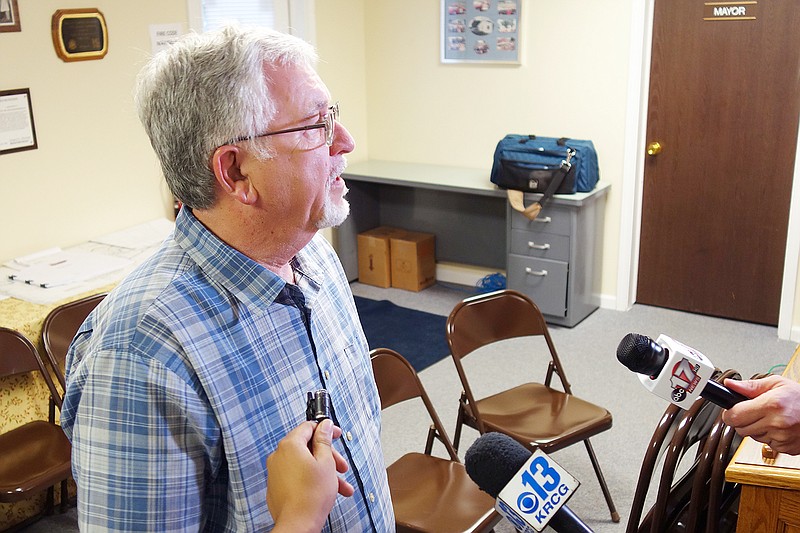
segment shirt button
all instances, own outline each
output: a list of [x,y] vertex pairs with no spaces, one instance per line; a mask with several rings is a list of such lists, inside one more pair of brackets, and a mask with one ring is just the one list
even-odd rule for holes
[[352,438],[352,433],[348,431],[346,434],[346,438],[348,441],[352,441],[353,437]]
[[368,496],[371,503],[374,503],[375,499],[375,497],[373,493],[369,493],[369,495]]
[[330,375],[329,371],[325,370],[324,373],[325,380],[326,379],[330,379]]

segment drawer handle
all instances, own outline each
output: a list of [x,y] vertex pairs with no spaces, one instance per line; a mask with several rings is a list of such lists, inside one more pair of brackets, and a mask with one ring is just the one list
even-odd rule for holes
[[546,217],[538,218],[538,217],[531,222],[544,223],[550,223],[552,220],[552,218],[548,216]]
[[532,275],[543,277],[548,275],[548,271],[544,270],[536,271],[529,267],[526,267],[525,270],[526,273]]
[[546,250],[550,249],[550,244],[548,243],[538,245],[533,242],[534,241],[529,241],[528,244],[529,248],[542,250]]

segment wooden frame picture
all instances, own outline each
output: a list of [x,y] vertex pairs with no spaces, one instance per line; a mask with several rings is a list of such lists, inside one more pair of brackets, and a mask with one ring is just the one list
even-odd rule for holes
[[9,153],[38,149],[29,88],[24,89],[0,90],[0,155]]
[[20,32],[21,28],[19,16],[18,0],[0,0],[0,32]]
[[53,44],[58,57],[67,62],[102,59],[108,53],[108,32],[104,16],[99,10],[92,8],[85,9],[67,9],[57,10],[52,17],[51,24]]

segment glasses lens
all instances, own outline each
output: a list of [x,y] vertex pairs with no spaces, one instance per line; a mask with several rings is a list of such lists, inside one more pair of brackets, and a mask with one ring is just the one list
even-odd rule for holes
[[338,118],[339,112],[338,103],[337,103],[330,107],[325,119],[325,124],[326,142],[327,146],[332,146],[335,130],[335,123]]

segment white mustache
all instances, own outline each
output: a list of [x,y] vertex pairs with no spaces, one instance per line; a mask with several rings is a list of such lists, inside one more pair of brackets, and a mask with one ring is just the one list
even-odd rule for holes
[[334,180],[335,178],[340,176],[345,170],[347,166],[347,161],[345,156],[341,156],[341,158],[337,160],[333,167],[329,176],[329,182]]

